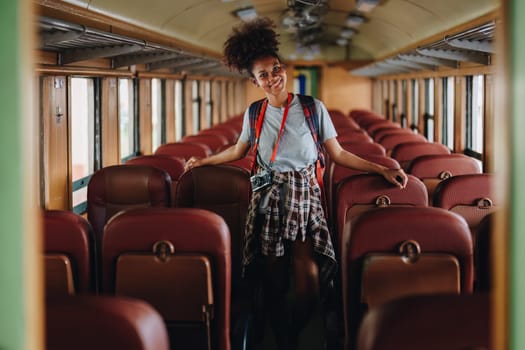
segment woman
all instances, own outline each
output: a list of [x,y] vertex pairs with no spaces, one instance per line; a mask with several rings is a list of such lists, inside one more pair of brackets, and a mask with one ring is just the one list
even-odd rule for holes
[[[322,206],[321,192],[316,176],[316,162],[319,156],[312,129],[308,124],[302,104],[297,95],[290,94],[286,89],[287,72],[278,55],[278,36],[271,21],[265,18],[246,23],[234,29],[224,46],[225,63],[231,68],[241,72],[248,71],[253,83],[264,91],[266,98],[255,122],[249,107],[245,112],[242,132],[236,144],[222,152],[204,159],[190,158],[186,165],[186,169],[204,165],[219,164],[236,160],[244,156],[251,146],[256,156],[257,173],[252,182],[253,192],[248,213],[244,245],[243,261],[245,273],[251,271],[248,267],[254,265],[262,267],[262,279],[265,298],[278,349],[294,349],[297,345],[298,337],[316,306],[321,291],[332,282],[336,269],[335,256]],[[320,101],[311,99],[315,102],[320,140],[331,160],[341,165],[367,172],[380,174],[388,181],[402,188],[406,185],[407,177],[402,170],[391,169],[369,162],[343,150],[336,139],[337,134],[325,107]],[[291,274],[293,278],[294,294],[292,306],[286,299]]]

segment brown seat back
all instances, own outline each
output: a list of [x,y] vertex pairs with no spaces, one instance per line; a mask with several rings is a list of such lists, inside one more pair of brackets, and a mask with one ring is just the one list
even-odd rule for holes
[[92,228],[86,219],[72,212],[66,211],[53,210],[44,212],[43,216],[44,230],[45,277],[46,281],[46,296],[71,295],[79,293],[94,293],[96,289],[96,274],[94,236]]
[[480,349],[491,350],[490,301],[490,296],[486,294],[476,294],[474,295],[451,295],[413,296],[392,301],[370,311],[363,320],[359,331],[358,350],[432,350],[455,349],[468,350]]
[[167,155],[185,159],[186,161],[190,158],[194,156],[195,157],[203,158],[208,156],[212,154],[210,147],[204,144],[196,142],[175,142],[161,145],[155,151],[155,155]]
[[367,302],[371,302],[375,306],[392,299],[408,295],[445,293],[471,293],[473,289],[473,244],[467,224],[461,217],[442,209],[429,207],[399,207],[380,209],[366,212],[352,222],[351,234],[343,267],[343,282],[345,318],[348,332],[347,341],[355,341],[355,334],[362,315],[368,307]]
[[113,350],[117,349],[138,350],[169,350],[169,345],[167,333],[161,317],[155,309],[143,301],[127,298],[121,298],[102,296],[75,296],[48,300],[46,306],[46,348],[51,350]]
[[104,168],[96,172],[92,177],[88,185],[88,206],[87,211],[88,219],[93,227],[98,244],[101,242],[104,226],[111,217],[120,211],[133,208],[146,207],[166,207],[170,206],[171,189],[171,179],[168,173],[155,167],[139,165],[118,165]]
[[172,346],[193,349],[229,349],[229,317],[231,265],[230,258],[230,236],[227,226],[222,218],[215,214],[205,210],[189,208],[143,208],[124,212],[114,217],[106,226],[103,244],[103,277],[102,286],[103,292],[142,298],[156,307],[164,318],[169,330]]

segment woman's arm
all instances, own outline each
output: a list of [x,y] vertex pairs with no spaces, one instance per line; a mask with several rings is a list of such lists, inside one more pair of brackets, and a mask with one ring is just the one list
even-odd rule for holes
[[206,165],[213,165],[220,164],[237,160],[243,157],[248,149],[249,144],[242,141],[238,140],[236,144],[228,148],[221,152],[211,156],[204,158],[200,159],[196,157],[192,157],[186,162],[185,167],[185,171],[195,167]]
[[402,169],[389,169],[383,166],[366,160],[357,156],[352,153],[347,151],[342,148],[336,138],[329,138],[324,144],[326,150],[331,159],[338,164],[346,167],[351,168],[365,172],[373,173],[377,173],[383,176],[388,181],[396,185],[401,188],[403,188],[407,185],[408,178]]

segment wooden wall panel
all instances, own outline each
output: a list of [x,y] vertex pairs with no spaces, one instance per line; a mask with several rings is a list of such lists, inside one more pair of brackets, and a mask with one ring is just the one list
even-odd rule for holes
[[142,155],[147,155],[152,153],[152,125],[151,94],[151,79],[139,79],[139,114],[140,136],[140,151]]
[[425,93],[426,95],[425,80],[423,79],[419,79],[418,82],[418,114],[416,117],[418,121],[418,131],[420,134],[424,134],[424,125],[425,103]]
[[408,78],[406,88],[406,101],[407,127],[410,128],[410,126],[414,123],[413,102],[413,89],[412,80]]
[[494,99],[495,89],[494,75],[486,75],[484,87],[485,87],[484,106],[484,132],[483,139],[484,137],[483,152],[483,160],[484,172],[495,172],[494,159],[495,150],[494,147],[495,143],[494,132],[496,115],[495,114],[495,103]]
[[443,137],[442,133],[443,121],[443,82],[442,78],[434,78],[434,142],[442,143]]
[[212,108],[212,125],[216,125],[220,123],[220,113],[219,109],[221,104],[219,100],[219,87],[220,81],[212,81],[212,99],[213,103]]
[[69,160],[68,124],[69,120],[67,102],[66,76],[48,76],[41,79],[41,124],[43,128],[42,138],[45,146],[42,150],[42,172],[44,179],[44,204],[46,209],[55,209],[66,210],[70,208],[70,196],[71,182],[68,174],[70,174]]
[[455,87],[454,92],[455,96],[454,129],[454,152],[463,153],[465,149],[466,135],[465,136],[466,128],[466,78],[463,76],[459,77],[459,76],[455,78]]
[[120,162],[119,124],[118,109],[118,82],[116,77],[110,77],[102,79],[102,131],[102,166],[104,167],[119,164]]
[[184,118],[185,122],[185,131],[184,135],[190,135],[194,134],[193,107],[192,84],[192,80],[186,80],[184,85],[185,93],[185,114]]
[[175,80],[167,79],[165,83],[165,95],[166,97],[165,102],[166,124],[166,143],[175,142],[176,136],[175,111]]
[[372,109],[372,80],[366,77],[358,77],[352,76],[344,69],[337,67],[325,67],[322,71],[322,76],[320,81],[322,85],[320,91],[323,93],[319,96],[328,109],[338,109],[347,114],[353,109]]

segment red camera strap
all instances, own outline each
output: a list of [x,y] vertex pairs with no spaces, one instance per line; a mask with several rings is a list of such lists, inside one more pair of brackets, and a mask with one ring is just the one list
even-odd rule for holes
[[[284,111],[281,124],[280,130],[274,145],[272,154],[269,165],[272,166],[275,159],[279,144],[280,139],[282,134],[284,130],[285,123],[288,115],[290,105],[292,98],[292,94],[288,92],[287,104]],[[268,100],[265,100],[262,107],[259,115],[257,121],[255,132],[255,143],[253,149],[254,156],[257,157],[257,151],[259,140],[266,111],[268,103]],[[255,159],[254,164],[255,166],[256,161]]]

